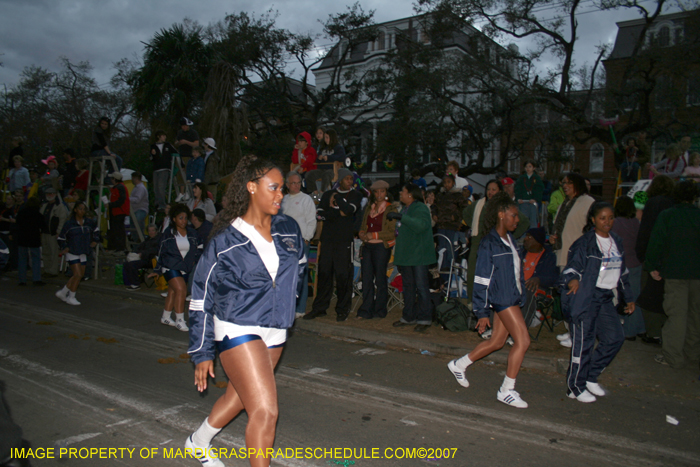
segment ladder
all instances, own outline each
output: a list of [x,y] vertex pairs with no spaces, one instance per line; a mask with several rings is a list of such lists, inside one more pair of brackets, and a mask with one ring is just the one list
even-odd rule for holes
[[[615,192],[615,200],[614,204],[616,203],[616,199],[630,191],[630,189],[638,182],[622,182],[622,175],[621,171],[618,171],[617,184]],[[641,167],[638,171],[637,181],[641,179]]]
[[[173,154],[171,161],[171,166],[167,197],[165,202],[170,203],[173,198],[172,196],[174,187],[178,189],[180,185],[185,187],[185,193],[190,200],[193,196],[192,187],[187,182],[185,169],[184,169],[181,157],[179,154]],[[179,192],[175,196],[176,199],[179,193]]]
[[[105,179],[110,172],[119,172],[116,159],[112,156],[89,157],[89,181],[86,195],[89,209],[97,213],[98,219],[98,225],[101,232],[106,233],[108,228],[108,222],[104,222],[107,228],[103,228],[103,211],[105,207],[103,200],[105,186]],[[98,242],[95,248],[94,256],[93,279],[99,279],[99,257],[100,249],[104,250],[103,244]],[[96,199],[92,196],[96,195]]]

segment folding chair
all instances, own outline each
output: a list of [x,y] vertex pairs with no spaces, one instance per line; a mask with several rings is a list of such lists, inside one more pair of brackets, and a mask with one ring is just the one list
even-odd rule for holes
[[544,327],[548,328],[550,332],[554,332],[555,325],[554,321],[561,303],[555,295],[553,287],[546,290],[538,289],[535,295],[535,305],[532,307],[535,312],[531,313],[526,313],[525,317],[526,325],[530,323],[536,314],[536,312],[539,312],[540,325],[535,336],[530,335],[532,340],[537,341],[541,332]]
[[[465,285],[468,266],[467,255],[468,257],[468,247],[465,242],[461,242],[459,237],[453,242],[450,238],[443,234],[438,233],[434,235],[435,242],[438,256],[438,264],[442,266],[439,272],[442,276],[446,276],[447,281],[446,297],[450,296],[452,290],[453,278],[454,274],[454,284],[457,290],[457,296],[463,299],[466,291]],[[446,243],[452,246],[452,260],[447,266],[442,260],[446,252],[445,247]]]
[[387,312],[391,312],[395,307],[399,306],[403,309],[404,302],[403,295],[403,283],[401,274],[398,273],[397,269],[392,264],[390,269],[387,270],[387,274],[389,278]]

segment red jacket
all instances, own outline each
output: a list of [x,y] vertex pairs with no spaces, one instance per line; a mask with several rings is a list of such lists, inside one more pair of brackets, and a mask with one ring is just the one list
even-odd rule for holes
[[109,206],[110,210],[110,216],[125,215],[130,216],[130,204],[129,195],[127,190],[123,183],[117,182],[110,190],[110,202]]
[[304,172],[317,169],[315,162],[317,157],[317,153],[315,149],[311,146],[311,135],[307,132],[301,132],[297,137],[301,136],[306,140],[307,144],[307,148],[303,151],[301,161],[299,159],[299,153],[298,149],[294,149],[292,156],[292,163],[297,164],[301,163],[301,167],[303,168]]

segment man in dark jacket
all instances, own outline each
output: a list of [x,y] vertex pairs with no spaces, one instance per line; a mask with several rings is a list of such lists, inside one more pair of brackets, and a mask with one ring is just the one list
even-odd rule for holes
[[546,241],[546,234],[544,228],[533,228],[526,231],[521,256],[523,262],[522,266],[525,280],[526,292],[526,300],[525,305],[522,309],[526,324],[530,326],[536,313],[536,307],[538,291],[543,295],[546,289],[555,285],[559,275],[559,270],[556,264],[556,256]]
[[153,164],[153,183],[155,199],[155,205],[158,210],[164,210],[166,203],[166,196],[170,179],[172,160],[173,154],[177,154],[177,150],[172,145],[166,141],[167,137],[166,131],[158,130],[155,134],[156,143],[150,146],[150,158]]
[[72,148],[66,148],[63,153],[64,165],[62,174],[63,178],[62,189],[62,195],[65,197],[70,190],[74,187],[76,178],[79,172],[75,163],[76,159]]
[[195,209],[192,213],[191,222],[197,232],[197,234],[200,239],[202,244],[206,246],[208,242],[209,238],[211,232],[213,227],[213,223],[207,220],[205,212],[201,209]]
[[108,232],[108,250],[126,251],[126,233],[124,221],[127,216],[130,215],[130,201],[128,192],[122,181],[122,176],[120,172],[114,172],[109,175],[113,186],[110,190],[109,208],[110,218],[110,224]]
[[646,253],[645,268],[650,271],[652,279],[658,281],[665,279],[663,307],[667,317],[662,330],[662,338],[663,354],[657,355],[655,359],[658,363],[669,365],[673,368],[682,368],[686,360],[697,362],[700,358],[700,279],[700,210],[694,205],[698,192],[696,184],[691,181],[683,181],[676,185],[673,192],[673,197],[677,205],[660,213],[654,226]]
[[139,258],[132,261],[128,261],[123,265],[124,281],[127,290],[138,290],[140,287],[140,281],[138,272],[140,269],[152,267],[152,261],[158,254],[160,243],[160,236],[156,224],[150,224],[147,229],[147,236],[143,242],[137,246],[134,252]]
[[351,246],[353,241],[354,227],[354,218],[360,209],[362,197],[358,191],[352,189],[353,175],[348,169],[341,169],[337,172],[340,183],[338,188],[330,190],[324,193],[318,208],[319,220],[323,220],[323,226],[321,234],[318,261],[318,283],[317,294],[314,300],[311,311],[305,315],[303,319],[313,319],[318,316],[324,316],[330,304],[333,290],[333,281],[335,277],[337,300],[336,307],[337,321],[345,321],[349,315],[352,296],[352,263]]

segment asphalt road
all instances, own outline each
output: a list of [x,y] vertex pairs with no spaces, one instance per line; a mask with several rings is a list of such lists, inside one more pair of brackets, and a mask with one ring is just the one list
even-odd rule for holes
[[[562,375],[523,370],[516,387],[531,408],[523,410],[508,407],[495,399],[506,368],[498,364],[478,363],[469,369],[470,388],[460,388],[446,368],[448,357],[423,355],[399,349],[369,346],[365,343],[295,332],[291,334],[277,373],[280,413],[275,448],[295,458],[276,457],[272,465],[303,466],[351,465],[358,466],[548,466],[583,466],[598,465],[671,466],[700,465],[698,437],[700,403],[697,398],[667,396],[640,389],[617,388],[607,397],[592,405],[566,399]],[[32,459],[32,465],[131,466],[198,465],[198,461],[176,457],[187,435],[200,424],[223,389],[213,386],[201,397],[193,386],[193,368],[185,356],[188,335],[159,324],[160,309],[132,300],[119,300],[79,291],[80,308],[67,305],[54,298],[55,287],[17,288],[12,281],[0,282],[0,379],[5,385],[5,396],[16,422],[22,426],[36,456],[53,447],[53,459]],[[246,417],[243,413],[214,439],[215,448],[242,449]],[[225,461],[227,466],[248,466],[247,460],[232,458]],[[225,374],[218,365],[216,383],[226,383]],[[665,416],[674,413],[680,425],[666,423]],[[60,448],[67,449],[60,459]]]

